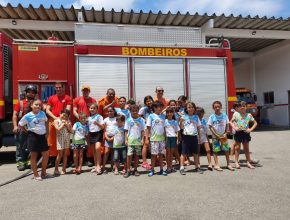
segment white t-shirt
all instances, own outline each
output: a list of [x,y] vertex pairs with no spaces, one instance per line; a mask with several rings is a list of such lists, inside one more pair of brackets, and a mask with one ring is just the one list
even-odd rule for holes
[[197,115],[193,115],[189,116],[188,114],[184,113],[183,117],[182,115],[183,122],[182,120],[183,130],[183,134],[186,135],[194,136],[198,135],[198,130],[197,130],[201,125],[201,123],[198,116]]
[[42,111],[41,111],[37,114],[32,113],[34,112],[30,112],[23,116],[19,123],[20,126],[24,126],[27,125],[28,130],[35,133],[39,135],[43,135],[46,134],[46,124],[47,118],[46,114]]
[[219,114],[221,115],[212,114],[209,118],[207,124],[211,126],[216,130],[217,134],[221,135],[222,134],[226,131],[226,127],[229,122],[228,116],[224,113]]
[[108,136],[114,136],[114,131],[117,126],[116,117],[112,118],[108,117],[104,119],[104,123],[106,126],[106,132]]
[[181,130],[180,129],[177,121],[175,120],[170,120],[166,119],[165,121],[165,125],[166,137],[177,137],[177,132]]
[[88,120],[89,131],[92,132],[97,132],[101,130],[102,130],[99,126],[94,124],[95,121],[98,122],[98,123],[103,125],[104,124],[103,119],[103,117],[101,115],[97,114],[94,115],[89,117]]

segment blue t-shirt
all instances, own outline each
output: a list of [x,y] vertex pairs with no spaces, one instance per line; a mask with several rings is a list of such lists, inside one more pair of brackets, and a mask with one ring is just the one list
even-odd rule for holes
[[140,108],[139,112],[137,113],[145,119],[145,121],[147,121],[148,116],[153,112],[148,112],[148,107],[147,106],[143,106],[145,107]]
[[144,131],[145,127],[145,122],[143,118],[139,117],[136,119],[132,118],[128,118],[125,123],[125,127],[124,129],[128,131],[128,145],[135,145],[139,146],[142,145],[142,131]]
[[114,131],[114,135],[113,148],[121,148],[125,147],[125,131],[124,127],[116,127]]
[[164,141],[165,139],[165,115],[163,114],[158,115],[154,113],[152,114],[150,114],[147,119],[146,126],[149,126],[150,128],[150,140],[153,141]]
[[85,140],[87,134],[88,136],[89,130],[89,126],[86,124],[84,125],[79,122],[76,122],[73,126],[74,135],[73,136],[73,141],[72,139],[73,144],[85,144]]
[[177,120],[170,120],[166,119],[165,121],[165,125],[166,137],[177,137],[177,132],[180,130]]
[[46,134],[46,124],[47,118],[46,114],[42,111],[41,111],[37,114],[32,113],[34,112],[30,112],[23,116],[19,123],[20,126],[24,126],[27,125],[28,130],[35,133],[39,135],[43,135]]
[[189,116],[188,114],[184,113],[183,117],[182,115],[183,122],[182,120],[183,130],[183,134],[186,135],[195,136],[199,133],[198,132],[197,128],[201,126],[201,123],[198,116],[196,115]]
[[217,133],[217,134],[221,135],[222,134],[226,131],[226,127],[229,122],[228,116],[224,113],[219,114],[221,115],[212,114],[209,118],[207,124],[213,127]]
[[115,108],[116,111],[118,115],[124,115],[125,117],[125,119],[127,119],[131,117],[131,114],[129,110],[127,109]]

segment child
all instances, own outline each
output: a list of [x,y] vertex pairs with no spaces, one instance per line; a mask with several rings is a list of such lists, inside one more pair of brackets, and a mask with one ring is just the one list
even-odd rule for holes
[[183,95],[182,95],[178,97],[178,101],[179,111],[180,113],[184,113],[185,107],[186,107],[187,97]]
[[[153,113],[152,105],[153,103],[153,98],[149,95],[144,97],[144,107],[143,107],[140,109],[138,114],[145,119],[145,123],[146,123],[148,116],[152,113]],[[142,167],[146,169],[147,170],[151,170],[151,166],[150,165],[147,161],[147,158],[148,144],[147,145],[145,140],[144,139],[144,144],[142,150]],[[147,139],[151,137],[146,137],[146,131],[144,138]],[[146,128],[144,129],[146,130]]]
[[101,167],[101,144],[103,137],[103,133],[104,125],[103,118],[101,115],[97,114],[98,106],[96,103],[92,103],[89,108],[90,116],[88,119],[89,133],[89,137],[90,147],[92,148],[93,152],[95,167],[90,171],[92,172],[96,172],[98,176],[102,174]]
[[[235,161],[235,141],[231,144],[230,148],[231,146],[230,151],[230,161],[233,162]],[[232,117],[232,121],[233,119],[238,112],[239,114],[241,104],[239,103],[241,102],[237,102],[233,104],[233,112],[234,112]],[[232,129],[233,136],[235,135],[235,131],[236,130]],[[231,122],[230,123],[231,125]]]
[[131,175],[130,171],[131,167],[131,163],[133,154],[135,155],[134,164],[134,170],[133,175],[138,176],[140,175],[138,171],[137,170],[139,158],[137,157],[141,155],[141,148],[143,144],[145,122],[143,118],[139,117],[138,110],[139,112],[139,107],[136,105],[132,105],[131,108],[131,118],[126,119],[125,128],[125,143],[128,147],[127,156],[127,169],[124,175],[125,178],[127,178]]
[[[164,114],[160,114],[162,113],[163,105],[161,102],[156,101],[153,104],[154,113],[150,114],[147,119],[146,126],[147,126],[146,133],[146,137],[150,137],[151,153],[151,164],[152,168],[148,174],[149,178],[156,174],[154,169],[157,156],[159,156],[160,173],[159,174],[164,176],[168,176],[167,175],[166,171],[163,170],[163,155],[165,152],[165,118]],[[146,138],[146,144],[149,144],[149,140],[150,139]]]
[[[177,121],[174,114],[175,114],[175,109],[171,107],[170,107],[166,109],[165,132],[166,130],[166,147],[167,169],[167,173],[171,173],[173,170],[172,166],[172,162],[173,154],[176,153],[176,149],[179,142],[180,135],[179,134],[180,129]],[[180,157],[178,154],[178,158]]]
[[193,155],[195,167],[195,172],[197,172],[203,175],[203,171],[199,168],[198,159],[198,135],[200,138],[200,129],[201,123],[198,116],[194,114],[196,113],[196,107],[195,103],[191,102],[187,102],[185,108],[184,113],[182,116],[180,120],[180,126],[183,130],[182,149],[180,160],[180,174],[182,175],[186,175],[184,167],[185,156]]
[[109,156],[109,154],[110,156],[113,148],[114,132],[114,131],[117,125],[116,122],[116,118],[117,114],[115,110],[112,106],[111,106],[107,108],[108,117],[104,119],[104,123],[105,127],[104,129],[105,131],[104,136],[105,140],[104,147],[105,145],[105,150],[103,158],[103,165],[102,169],[103,173],[107,173],[105,166]]
[[76,122],[73,127],[72,129],[74,134],[73,136],[72,143],[71,147],[74,153],[73,158],[74,156],[74,160],[75,168],[74,173],[79,174],[80,174],[82,170],[83,158],[83,150],[87,148],[86,142],[88,143],[87,139],[89,132],[89,128],[87,124],[87,118],[85,113],[81,112],[79,114],[79,122]]
[[125,120],[125,116],[123,115],[118,115],[116,118],[117,126],[114,131],[114,139],[113,143],[114,157],[114,174],[117,175],[119,174],[119,162],[124,163],[124,168],[122,174],[125,174],[127,169],[126,167],[127,151],[125,144],[125,132],[124,128]]
[[116,111],[119,116],[121,114],[124,115],[126,119],[130,117],[130,110],[126,108],[126,98],[123,96],[118,99],[119,100],[119,104],[120,108],[115,108]]
[[230,165],[229,156],[229,152],[230,148],[228,143],[227,140],[227,134],[229,131],[229,120],[226,114],[221,112],[222,107],[222,103],[219,101],[214,101],[212,105],[214,112],[209,118],[208,123],[209,128],[211,131],[213,136],[212,141],[213,149],[215,164],[214,169],[218,171],[222,171],[222,169],[219,165],[217,154],[219,152],[222,150],[225,152],[225,155],[227,163],[227,168],[232,171],[234,171],[234,168]]
[[66,173],[67,159],[67,154],[65,153],[65,149],[68,149],[70,146],[70,134],[72,131],[72,127],[70,121],[69,122],[70,111],[66,109],[65,109],[61,111],[60,117],[55,120],[54,122],[54,126],[56,130],[57,134],[57,139],[56,137],[57,145],[57,149],[58,153],[57,157],[55,161],[55,166],[54,175],[56,176],[60,175],[58,168],[60,163],[61,159],[63,159],[62,170],[61,174],[63,175]]
[[[251,139],[250,133],[256,128],[257,124],[256,120],[255,120],[251,114],[246,112],[246,102],[243,101],[239,104],[241,104],[239,113],[236,113],[233,117],[230,123],[233,128],[236,132],[234,137],[235,141],[235,167],[240,170],[239,159],[239,155],[241,144],[242,142],[244,149],[247,162],[247,167],[251,169],[255,168],[251,163],[249,147],[249,143]],[[253,121],[253,124],[251,128],[250,128],[249,124]]]
[[196,114],[199,118],[201,122],[200,132],[199,147],[199,154],[198,161],[200,166],[200,152],[201,146],[202,144],[205,148],[207,156],[208,164],[208,170],[212,171],[213,170],[211,162],[211,155],[209,143],[209,139],[207,134],[208,132],[208,128],[206,120],[203,118],[205,113],[204,109],[200,107],[197,107]]
[[[31,111],[22,117],[22,118],[19,122],[19,126],[23,129],[28,132],[27,142],[27,146],[31,154],[30,158],[31,166],[34,176],[35,181],[41,181],[42,179],[47,177],[46,169],[48,161],[49,155],[48,146],[46,136],[46,126],[47,118],[45,113],[41,109],[42,104],[40,100],[36,99],[36,100],[32,101],[31,106],[30,104]],[[36,160],[37,160],[38,153],[41,153],[43,158],[42,160],[42,164],[41,177],[37,171],[37,164]],[[27,125],[27,129],[23,126]]]

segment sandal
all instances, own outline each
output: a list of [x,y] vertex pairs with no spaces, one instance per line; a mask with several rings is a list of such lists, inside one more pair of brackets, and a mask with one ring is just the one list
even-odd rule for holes
[[57,170],[55,170],[53,174],[55,176],[59,176],[60,174],[61,173]]
[[100,170],[96,170],[96,174],[98,175],[102,175],[102,171]]
[[208,170],[213,171],[213,167],[212,166],[208,166]]
[[114,175],[119,175],[119,171],[117,170],[115,170],[114,173]]
[[123,175],[126,173],[126,170],[123,170],[119,172],[122,176]]
[[146,162],[144,164],[143,162],[141,166],[147,170],[151,170],[151,165]]
[[98,169],[94,168],[89,172],[93,173],[98,171],[96,170]]
[[237,163],[235,165],[236,170],[237,169],[241,169],[240,165]]
[[228,169],[231,171],[235,171],[235,169],[230,165],[228,165],[227,168]]
[[42,181],[43,179],[39,176],[37,177],[32,178],[36,181]]
[[217,171],[222,171],[224,170],[220,167],[217,166],[213,168]]
[[255,167],[250,164],[247,164],[247,167],[250,169],[255,169]]

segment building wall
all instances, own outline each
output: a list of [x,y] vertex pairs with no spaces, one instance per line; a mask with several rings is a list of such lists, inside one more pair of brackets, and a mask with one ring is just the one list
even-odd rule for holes
[[[284,42],[280,47],[274,46],[264,49],[255,53],[254,62],[255,71],[251,71],[252,61],[250,58],[239,61],[234,64],[235,83],[237,87],[246,87],[256,91],[258,102],[258,106],[262,106],[262,118],[266,118],[269,119],[270,124],[281,125],[289,125],[288,95],[288,91],[290,91],[290,43],[286,44]],[[274,91],[274,105],[264,105],[264,93]],[[254,83],[253,77],[256,81]]]
[[234,70],[235,84],[236,88],[241,87],[249,88],[252,89],[251,86],[252,85],[251,81],[250,68],[250,64],[249,59],[243,59],[245,60],[241,60],[234,63]]
[[267,107],[267,114],[271,124],[282,125],[289,125],[288,100],[288,92],[290,89],[290,44],[274,49],[270,50],[262,51],[255,56],[256,76],[256,85],[258,101],[258,105],[264,106],[264,92],[274,91],[274,106]]

